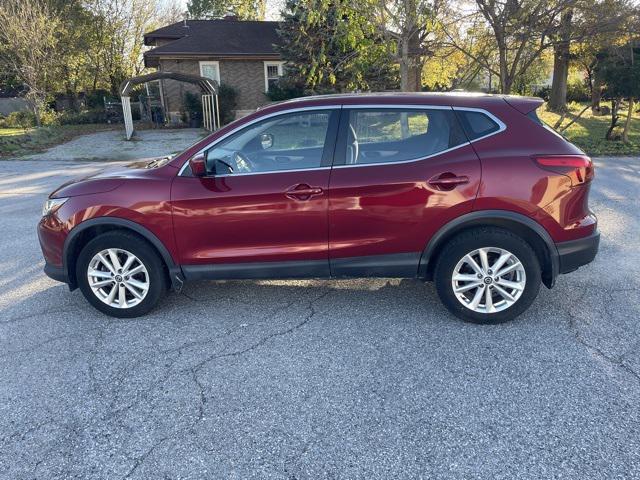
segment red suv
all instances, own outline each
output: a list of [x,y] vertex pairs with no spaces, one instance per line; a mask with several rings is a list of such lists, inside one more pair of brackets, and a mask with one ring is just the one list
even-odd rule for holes
[[592,162],[584,153],[540,122],[534,110],[543,102],[537,98],[459,94],[375,94],[310,97],[271,105],[225,127],[172,158],[128,165],[65,184],[49,196],[38,227],[48,276],[67,283],[72,290],[78,287],[95,308],[115,317],[135,317],[150,311],[170,286],[178,291],[185,280],[229,279],[396,277],[434,280],[441,300],[454,315],[471,322],[496,323],[512,319],[531,305],[542,283],[551,289],[557,277],[595,259],[599,241],[596,218],[588,209],[588,194],[594,173]]

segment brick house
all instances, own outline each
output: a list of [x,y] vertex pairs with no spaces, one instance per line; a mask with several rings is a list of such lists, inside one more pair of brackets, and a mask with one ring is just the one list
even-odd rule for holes
[[[234,88],[238,91],[236,116],[240,116],[254,110],[269,101],[265,94],[271,84],[283,74],[283,61],[274,46],[280,41],[277,31],[278,22],[262,21],[239,21],[234,16],[218,20],[189,20],[172,24],[145,34],[144,39],[145,45],[154,47],[144,53],[145,66],[163,71],[184,73],[204,76]],[[159,80],[159,94],[170,121],[178,122],[184,107],[184,97],[186,92],[199,92],[195,86],[172,80]]]

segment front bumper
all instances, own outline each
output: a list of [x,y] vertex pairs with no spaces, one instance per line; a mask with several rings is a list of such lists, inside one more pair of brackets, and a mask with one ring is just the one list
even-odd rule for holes
[[585,265],[594,260],[599,248],[600,233],[597,230],[587,237],[581,239],[565,242],[557,243],[556,245],[559,257],[559,273],[564,274],[575,270],[581,266]]

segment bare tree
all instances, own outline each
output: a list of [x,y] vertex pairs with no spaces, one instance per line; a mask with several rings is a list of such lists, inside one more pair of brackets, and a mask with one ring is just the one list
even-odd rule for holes
[[401,91],[421,91],[421,76],[425,58],[430,52],[436,38],[440,15],[446,3],[442,0],[377,0],[375,7],[380,30],[387,41],[395,50],[392,54],[392,58],[400,64]]
[[50,81],[59,65],[59,61],[57,57],[57,40],[56,33],[60,24],[60,19],[55,16],[43,0],[4,0],[0,5],[0,39],[4,45],[1,59],[6,69],[15,75],[25,85],[25,98],[35,114],[37,126],[41,126],[41,114],[48,98]]
[[90,44],[87,53],[91,58],[91,62],[95,69],[94,78],[96,84],[98,77],[107,76],[112,94],[117,95],[120,83],[128,77],[140,74],[144,68],[142,54],[144,33],[160,26],[164,23],[171,23],[178,20],[179,12],[174,8],[165,9],[158,0],[90,0],[87,6],[94,16],[95,21],[91,30]]

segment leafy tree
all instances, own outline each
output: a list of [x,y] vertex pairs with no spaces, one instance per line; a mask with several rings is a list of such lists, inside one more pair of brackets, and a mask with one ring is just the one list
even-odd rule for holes
[[603,42],[609,42],[616,37],[615,33],[623,30],[630,13],[629,0],[578,0],[568,6],[561,14],[559,22],[551,35],[554,54],[553,79],[549,99],[549,109],[560,112],[566,110],[568,76],[570,67],[570,61],[575,60],[576,45],[580,43],[588,45],[593,51],[593,46],[596,45],[596,50],[603,47]]
[[424,64],[427,57],[433,54],[432,50],[437,43],[437,36],[439,28],[439,18],[445,7],[445,2],[441,0],[376,0],[374,4],[376,8],[376,13],[374,17],[379,29],[387,40],[387,44],[392,46],[392,57],[400,66],[400,90],[405,91],[420,91],[422,87],[422,73]]
[[610,48],[600,53],[598,69],[605,84],[605,96],[612,101],[611,123],[606,135],[606,140],[614,140],[613,132],[619,120],[619,107],[623,99],[628,98],[628,111],[622,135],[623,142],[629,143],[628,134],[634,110],[635,100],[640,97],[640,47],[634,47],[633,42],[623,46]]
[[366,6],[363,2],[357,9],[349,0],[288,0],[285,9],[282,13],[283,20],[278,33],[282,40],[279,50],[286,63],[286,77],[290,90],[305,89],[311,92],[344,91],[356,89],[369,89],[378,90],[390,88],[395,84],[394,72],[382,37],[366,15]]
[[195,19],[215,19],[224,17],[226,15],[233,15],[242,20],[264,20],[266,13],[266,0],[234,0],[230,1],[224,0],[189,0],[187,7],[189,17]]

